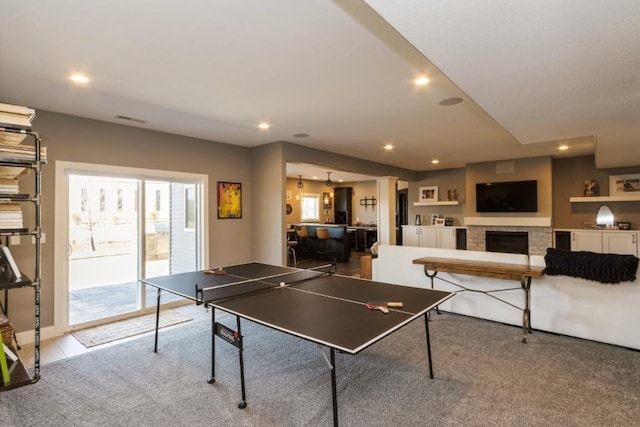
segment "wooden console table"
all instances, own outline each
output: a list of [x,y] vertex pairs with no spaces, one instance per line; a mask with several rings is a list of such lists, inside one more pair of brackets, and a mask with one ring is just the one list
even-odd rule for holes
[[530,288],[532,278],[543,276],[546,267],[534,267],[527,265],[519,265],[482,261],[475,261],[467,260],[426,257],[413,260],[413,264],[423,264],[425,273],[430,279],[432,289],[434,285],[434,279],[438,272],[452,273],[508,280],[518,281],[525,295],[524,308],[522,308],[494,295],[492,293],[517,289],[518,287],[493,290],[482,290],[470,289],[459,284],[448,281],[445,281],[465,291],[482,293],[517,309],[523,311],[523,331],[522,342],[527,343],[527,333],[531,332]]

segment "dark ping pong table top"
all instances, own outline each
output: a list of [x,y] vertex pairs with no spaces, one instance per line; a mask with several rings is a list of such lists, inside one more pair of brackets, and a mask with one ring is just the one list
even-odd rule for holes
[[[233,298],[204,300],[208,305],[281,331],[324,345],[353,354],[360,351],[424,314],[453,295],[455,293],[383,283],[334,274],[326,275],[320,272],[257,263],[251,263],[235,266],[225,267],[226,275],[210,275],[200,271],[142,280],[148,284],[197,301],[196,282],[199,288],[214,287],[259,277],[264,290],[246,294]],[[368,310],[365,304],[370,301],[402,301],[404,306],[398,309],[392,309],[386,314],[378,310]],[[279,287],[283,273],[293,273],[293,278],[316,276],[313,280],[302,281],[289,286]],[[222,294],[213,291],[218,297],[231,288],[236,289],[237,285],[225,287]],[[284,283],[296,282],[288,277]]]

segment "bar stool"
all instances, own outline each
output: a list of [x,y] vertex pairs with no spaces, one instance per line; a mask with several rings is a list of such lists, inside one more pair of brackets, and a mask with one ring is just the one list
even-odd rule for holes
[[297,242],[297,244],[299,244],[301,249],[300,252],[309,252],[308,242],[309,234],[308,228],[305,226],[300,226],[296,228]]
[[287,239],[287,244],[288,258],[291,257],[293,264],[294,267],[297,267],[296,252],[294,248],[299,243],[295,240],[291,240]]
[[337,245],[334,241],[334,250],[332,251],[327,250],[327,246],[333,239],[330,234],[329,230],[326,228],[317,228],[316,233],[321,249],[319,252],[320,254],[332,256],[329,260],[334,263],[338,262],[337,261]]

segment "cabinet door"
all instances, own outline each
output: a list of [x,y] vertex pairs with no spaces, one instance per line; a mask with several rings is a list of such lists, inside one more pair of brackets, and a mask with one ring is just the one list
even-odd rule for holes
[[420,246],[418,231],[418,227],[412,226],[402,226],[403,239],[402,244],[405,246]]
[[437,228],[428,226],[422,226],[420,227],[415,227],[419,229],[420,241],[420,247],[428,247],[437,248]]
[[452,227],[446,227],[442,228],[437,228],[437,240],[438,248],[452,249],[456,249],[456,229]]
[[611,232],[602,232],[603,244],[603,251],[606,253],[625,254],[638,255],[638,249],[637,242],[638,234],[636,233],[618,232],[615,231]]
[[593,252],[602,253],[603,249],[602,240],[602,232],[598,231],[572,231],[571,251],[589,251]]

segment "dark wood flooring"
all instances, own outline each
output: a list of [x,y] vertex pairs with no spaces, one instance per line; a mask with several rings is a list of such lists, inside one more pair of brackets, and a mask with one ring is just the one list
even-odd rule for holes
[[[351,252],[350,259],[348,263],[337,263],[336,266],[337,273],[342,275],[349,276],[360,276],[360,257],[364,255],[369,255],[362,252]],[[326,261],[318,260],[306,259],[297,259],[297,268],[311,268],[328,263]],[[288,265],[292,265],[290,260]]]

